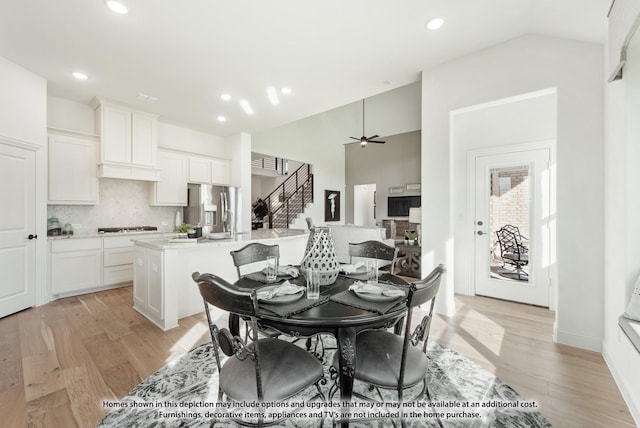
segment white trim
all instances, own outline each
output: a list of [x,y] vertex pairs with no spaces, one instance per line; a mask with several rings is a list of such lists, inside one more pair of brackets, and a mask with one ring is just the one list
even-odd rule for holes
[[[634,400],[634,395],[632,394],[633,388],[627,383],[625,378],[620,373],[617,369],[610,356],[608,347],[606,346],[606,342],[603,341],[602,348],[602,355],[626,404],[637,426],[640,426],[640,403]],[[632,347],[633,346],[628,338],[623,333],[624,340],[628,341],[628,345]]]
[[1,135],[0,136],[0,144],[5,144],[10,146],[24,149],[36,152],[44,147],[40,145],[24,141]]
[[554,340],[558,343],[571,346],[589,350],[600,353],[602,352],[602,343],[601,338],[595,337],[590,337],[577,334],[559,329],[558,330],[554,322]]
[[50,134],[62,135],[80,138],[87,139],[91,139],[96,141],[100,141],[100,135],[88,133],[65,129],[52,127],[47,127],[47,133]]
[[487,102],[461,108],[450,111],[450,118],[456,115],[480,110],[521,101],[549,95],[557,94],[557,88],[555,87],[549,88],[517,95]]

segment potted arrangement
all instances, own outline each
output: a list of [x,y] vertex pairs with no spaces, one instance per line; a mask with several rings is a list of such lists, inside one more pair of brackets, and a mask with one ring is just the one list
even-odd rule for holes
[[412,245],[414,245],[417,241],[418,236],[417,235],[416,231],[410,230],[406,230],[405,233],[405,244]]
[[190,233],[194,232],[193,227],[192,225],[184,223],[180,225],[175,227],[174,231],[176,232],[178,236],[176,237],[181,238],[187,238],[189,233]]

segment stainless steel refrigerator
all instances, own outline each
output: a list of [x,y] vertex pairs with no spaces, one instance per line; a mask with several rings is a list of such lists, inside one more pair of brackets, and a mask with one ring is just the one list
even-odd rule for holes
[[214,233],[227,232],[233,235],[242,232],[242,224],[241,189],[235,187],[200,184],[188,184],[188,205],[184,209],[184,222],[198,227],[202,227],[202,235],[206,236],[210,233]]

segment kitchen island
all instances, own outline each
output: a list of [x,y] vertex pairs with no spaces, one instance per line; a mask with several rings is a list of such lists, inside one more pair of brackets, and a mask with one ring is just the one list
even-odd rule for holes
[[[262,229],[240,234],[224,239],[216,239],[200,238],[196,241],[188,240],[181,242],[166,238],[156,239],[134,239],[134,282],[133,286],[134,308],[163,330],[167,330],[177,327],[179,319],[204,311],[203,301],[191,276],[193,272],[213,273],[233,283],[238,277],[229,251],[237,250],[252,242],[261,242],[268,245],[280,245],[280,264],[299,264],[304,254],[309,232],[305,230],[293,229]],[[256,262],[255,266],[248,265],[242,268],[247,271],[262,269],[262,264]]]

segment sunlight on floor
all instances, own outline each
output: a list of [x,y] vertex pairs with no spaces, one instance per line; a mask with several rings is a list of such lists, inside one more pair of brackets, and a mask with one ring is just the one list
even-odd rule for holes
[[[471,308],[458,300],[456,316],[459,331],[458,336],[458,343],[462,345],[464,355],[477,361],[485,363],[485,367],[489,369],[489,366],[494,369],[496,367],[494,363],[501,355],[506,329],[480,312]],[[448,328],[445,324],[443,332],[434,331],[434,340],[444,344],[447,343]],[[485,341],[485,337],[491,338]]]

